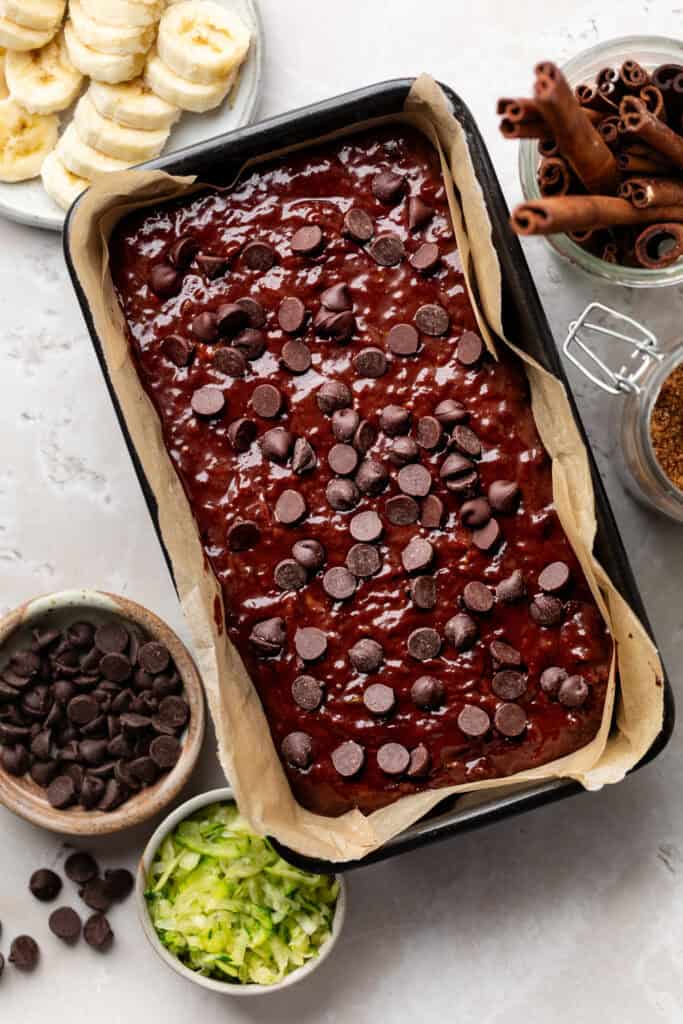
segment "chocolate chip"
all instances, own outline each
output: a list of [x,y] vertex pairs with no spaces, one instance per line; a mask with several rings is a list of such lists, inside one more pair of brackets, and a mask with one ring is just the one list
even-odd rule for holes
[[439,446],[442,436],[442,428],[440,422],[435,417],[429,416],[419,417],[416,429],[416,437],[418,445],[430,451],[435,449]]
[[457,723],[460,730],[467,736],[473,738],[481,738],[490,730],[490,718],[487,712],[482,708],[472,705],[466,704],[458,715]]
[[381,556],[377,548],[371,545],[363,543],[357,543],[350,548],[346,557],[346,566],[356,577],[365,578],[373,575],[380,571],[382,564]]
[[411,688],[411,699],[416,706],[422,709],[433,709],[437,708],[442,704],[444,697],[444,687],[440,680],[433,676],[425,675],[418,678],[413,684]]
[[481,614],[486,614],[492,609],[494,602],[494,597],[489,587],[482,583],[477,581],[471,581],[465,587],[463,593],[463,600],[469,611]]
[[395,695],[392,688],[381,683],[377,683],[369,686],[365,691],[363,695],[363,701],[367,709],[374,715],[381,716],[389,714],[393,709],[395,705]]
[[531,617],[536,624],[541,626],[548,627],[556,625],[561,621],[562,615],[562,603],[558,598],[541,593],[536,595],[530,605],[529,609]]
[[323,306],[328,310],[334,312],[341,312],[352,309],[353,305],[347,285],[342,282],[331,286],[324,290],[320,296],[320,300]]
[[307,573],[303,566],[293,559],[284,559],[278,563],[274,571],[274,580],[277,587],[281,590],[286,592],[299,590],[305,586],[307,582]]
[[498,707],[495,713],[494,720],[495,727],[502,735],[512,738],[519,736],[524,732],[527,724],[526,712],[518,705],[513,703],[504,703]]
[[306,308],[301,300],[296,297],[285,297],[280,303],[277,314],[279,324],[282,330],[288,333],[296,333],[302,328],[306,318]]
[[271,269],[277,259],[277,254],[273,246],[266,242],[258,241],[254,241],[248,243],[242,252],[242,260],[249,269],[262,272],[266,272]]
[[570,576],[570,571],[568,565],[560,560],[547,565],[538,576],[538,585],[544,592],[553,594],[561,592],[569,582]]
[[397,265],[404,259],[405,251],[403,243],[399,236],[390,232],[385,232],[378,235],[370,244],[367,251],[379,266],[389,267]]
[[188,269],[192,262],[199,248],[198,243],[190,236],[185,235],[171,245],[168,254],[169,259],[172,265],[182,270]]
[[108,759],[108,740],[104,739],[86,739],[79,742],[79,754],[85,764],[97,766],[102,764]]
[[129,642],[129,635],[124,626],[116,622],[108,622],[98,627],[95,632],[94,640],[97,647],[103,654],[110,653],[121,653],[126,650]]
[[286,640],[286,631],[283,619],[278,617],[274,617],[256,623],[250,632],[250,642],[257,654],[263,657],[272,657],[280,654]]
[[460,512],[460,518],[463,525],[471,529],[480,527],[486,524],[489,520],[491,516],[491,512],[489,504],[487,500],[483,498],[476,498],[465,502],[462,506]]
[[399,470],[397,479],[398,485],[402,492],[412,497],[424,498],[429,492],[432,484],[432,478],[428,469],[424,466],[418,463],[414,463],[405,466]]
[[349,511],[358,505],[360,498],[360,492],[356,484],[352,480],[335,478],[328,483],[326,490],[326,498],[330,506],[337,511]]
[[256,414],[264,418],[274,418],[278,416],[282,410],[283,404],[283,399],[281,393],[275,386],[268,384],[257,385],[252,393],[251,398],[251,404]]
[[[99,713],[99,709],[97,701],[91,695],[78,695],[70,700],[67,709],[67,715],[70,721],[77,725],[82,726],[87,724],[93,720]],[[111,655],[105,655],[105,657],[111,657]]]
[[51,745],[51,734],[49,729],[42,729],[32,740],[30,746],[30,750],[33,756],[41,760],[48,760],[50,755]]
[[408,637],[407,643],[408,651],[416,660],[425,661],[436,657],[441,649],[441,637],[435,629],[427,627],[421,627],[412,631]]
[[403,466],[416,461],[419,457],[419,451],[417,443],[412,437],[406,436],[402,436],[394,440],[389,451],[389,457],[392,463],[399,466]]
[[461,337],[458,343],[456,351],[456,357],[460,364],[468,368],[475,366],[482,357],[484,349],[483,343],[477,335],[470,331],[466,331]]
[[35,783],[43,788],[47,788],[56,775],[59,768],[57,761],[53,760],[41,762],[36,761],[31,767],[30,772],[31,777]]
[[344,215],[344,230],[346,234],[354,240],[362,243],[366,243],[372,238],[374,231],[374,222],[367,212],[357,207],[353,207]]
[[496,519],[490,519],[485,525],[475,530],[472,535],[472,540],[475,546],[481,551],[488,552],[495,548],[501,540],[501,529]]
[[49,927],[54,935],[63,941],[70,943],[76,942],[80,936],[82,924],[80,917],[71,907],[60,907],[54,911],[50,916],[48,922]]
[[263,455],[269,460],[284,464],[288,459],[294,443],[294,437],[291,432],[281,427],[277,427],[266,431],[262,436],[260,440],[260,445]]
[[20,935],[14,939],[11,945],[8,960],[16,969],[26,972],[34,970],[37,965],[40,954],[39,948],[35,940],[31,937],[27,935]]
[[525,676],[521,673],[507,669],[494,674],[492,682],[492,688],[494,693],[502,699],[513,701],[520,697],[526,690],[527,682]]
[[558,697],[559,702],[565,707],[573,709],[580,707],[584,704],[589,694],[589,687],[585,679],[579,675],[571,675],[562,682],[559,688]]
[[247,418],[240,418],[231,422],[227,429],[227,437],[233,449],[240,454],[248,451],[256,437],[258,432],[256,424],[254,421]]
[[233,337],[248,326],[248,316],[244,308],[236,303],[224,303],[216,310],[216,323],[220,334],[225,337]]
[[427,274],[433,272],[438,266],[440,262],[440,252],[438,246],[434,243],[424,243],[414,252],[410,258],[410,263],[412,267],[420,272]]
[[475,432],[468,427],[463,425],[456,425],[452,432],[451,447],[471,458],[477,458],[481,455],[482,447],[479,439]]
[[394,405],[390,405],[383,408],[380,414],[380,427],[388,436],[393,437],[408,433],[410,428],[411,416],[410,411],[400,406]]
[[420,511],[420,521],[422,526],[428,529],[440,529],[442,525],[445,513],[444,505],[441,499],[436,495],[430,494],[421,502]]
[[250,328],[246,328],[234,337],[231,344],[236,349],[243,354],[246,359],[250,361],[255,361],[262,355],[266,348],[266,338],[261,330]]
[[382,645],[376,641],[369,638],[362,638],[353,645],[349,651],[349,659],[356,670],[363,673],[368,674],[378,671],[382,664],[384,659],[384,651]]
[[496,599],[501,602],[506,603],[512,603],[524,597],[526,592],[523,577],[521,570],[516,568],[510,576],[499,583],[496,588]]
[[[120,902],[126,899],[131,893],[134,887],[135,881],[134,877],[130,871],[124,868],[118,868],[105,870],[105,881],[111,896],[115,901]],[[171,738],[163,736],[162,740],[167,740]]]
[[174,696],[167,696],[160,702],[158,712],[159,718],[169,727],[175,730],[184,727],[190,716],[190,710],[188,704],[182,697]]
[[327,381],[318,390],[316,394],[316,400],[321,412],[326,415],[331,415],[337,410],[345,408],[352,405],[353,398],[350,389],[343,383],[336,381]]
[[393,742],[382,744],[377,753],[377,761],[380,768],[385,774],[396,776],[403,774],[408,769],[410,762],[410,755],[407,749],[403,745]]
[[359,376],[374,379],[381,377],[387,371],[387,360],[385,354],[381,349],[373,347],[369,347],[363,349],[354,356],[353,361],[353,365],[356,372]]
[[450,428],[464,421],[468,418],[468,413],[465,407],[459,401],[452,399],[445,399],[437,405],[434,411],[434,415],[444,427]]
[[17,745],[15,746],[4,746],[0,755],[2,766],[8,773],[14,776],[19,777],[25,774],[28,770],[30,766],[30,757],[26,749],[22,746]]
[[206,280],[213,280],[223,275],[229,267],[229,261],[224,257],[202,252],[196,255],[196,262]]
[[83,933],[86,943],[94,949],[98,951],[105,951],[111,944],[114,938],[114,934],[106,917],[103,914],[97,913],[89,917],[84,926]]
[[540,683],[542,691],[552,697],[556,697],[561,685],[568,677],[567,671],[560,667],[553,666],[546,669],[542,672],[540,679]]
[[444,335],[448,331],[450,324],[450,318],[448,312],[440,305],[436,303],[431,303],[419,306],[414,318],[417,328],[423,333],[429,336],[436,337]]
[[300,731],[296,731],[287,735],[283,740],[281,746],[281,751],[284,758],[288,764],[302,770],[308,768],[312,760],[312,741],[310,736],[306,733]]
[[366,454],[369,449],[374,445],[377,439],[377,431],[368,420],[362,420],[359,425],[354,435],[353,442],[355,448],[362,454]]
[[247,362],[245,356],[239,349],[232,347],[225,347],[217,349],[213,357],[213,366],[219,372],[237,379],[242,377],[246,374],[247,368]]
[[[132,670],[132,666],[129,659],[124,654],[108,654],[103,656],[100,663],[100,670],[105,679],[114,682],[121,683],[126,681],[130,677]],[[81,721],[79,724],[88,724]]]
[[162,735],[155,738],[151,743],[149,749],[149,754],[159,769],[163,771],[172,769],[177,762],[182,751],[182,747],[178,739],[174,736],[166,735]]
[[130,794],[130,790],[127,786],[116,779],[110,778],[106,781],[103,795],[98,804],[98,809],[106,813],[112,812],[124,802]]
[[163,354],[178,368],[186,367],[190,362],[194,353],[194,346],[185,339],[176,334],[171,334],[164,339],[161,346]]
[[276,502],[274,511],[276,520],[282,524],[288,526],[298,523],[307,513],[307,508],[305,500],[299,492],[289,489],[281,493]]
[[331,447],[328,456],[328,463],[333,472],[340,476],[350,476],[356,469],[359,458],[356,450],[352,445],[338,443]]
[[371,543],[378,540],[381,536],[383,531],[382,521],[377,513],[371,510],[356,514],[352,518],[349,525],[350,533],[354,540],[365,543]]
[[280,360],[284,368],[295,374],[302,374],[307,372],[310,368],[312,360],[310,349],[305,343],[297,340],[289,340],[283,346],[281,351]]
[[167,264],[156,264],[152,269],[150,275],[150,286],[153,292],[160,298],[165,299],[172,297],[178,294],[182,286],[182,276],[171,266]]
[[237,520],[230,528],[228,532],[228,545],[231,550],[237,552],[253,549],[259,543],[261,536],[261,532],[258,526],[255,522],[248,520]]
[[418,196],[413,196],[409,198],[408,209],[409,228],[410,232],[420,229],[430,222],[434,214],[433,208],[429,206]]
[[498,640],[493,640],[489,645],[489,651],[494,662],[500,665],[511,666],[519,666],[522,662],[521,654],[517,649],[502,641]]
[[429,772],[431,761],[428,750],[424,744],[418,744],[410,753],[410,760],[409,767],[406,774],[410,778],[419,779],[425,777]]
[[317,225],[306,225],[296,231],[291,240],[290,245],[292,252],[303,255],[312,255],[317,253],[322,246],[323,240],[323,236],[321,228]]
[[97,806],[103,796],[105,785],[101,779],[88,775],[84,780],[80,794],[80,802],[84,809],[89,810]]
[[222,391],[218,388],[210,385],[206,385],[193,392],[191,399],[191,405],[192,409],[197,416],[208,418],[218,416],[225,408],[225,398]]
[[72,779],[66,775],[59,775],[49,785],[47,791],[47,798],[50,804],[57,809],[64,809],[74,802],[76,795],[76,788]]
[[305,539],[295,542],[292,548],[292,555],[297,562],[308,572],[312,574],[318,571],[323,565],[325,561],[325,549],[316,539]]
[[416,522],[419,514],[419,507],[412,497],[402,495],[398,495],[388,499],[385,504],[385,512],[388,519],[393,525],[401,526],[410,525]]
[[253,329],[260,329],[266,324],[266,314],[262,305],[257,301],[249,297],[243,297],[236,300],[236,304],[244,309],[247,315],[249,327]]
[[497,480],[490,485],[488,492],[488,498],[491,506],[495,511],[503,514],[512,512],[516,509],[519,498],[519,487],[515,481]]
[[401,552],[401,561],[406,572],[421,572],[429,567],[434,557],[434,549],[430,542],[423,538],[417,536],[412,538],[408,544]]
[[440,477],[444,480],[448,490],[463,495],[471,492],[477,480],[477,472],[474,463],[463,455],[455,452],[446,457],[440,468]]
[[335,313],[321,309],[315,317],[314,326],[317,334],[322,337],[331,339],[340,343],[348,341],[352,338],[357,326],[355,316],[349,311]]
[[293,699],[298,706],[304,710],[311,712],[317,710],[321,703],[323,698],[323,690],[322,686],[317,679],[309,675],[300,675],[293,681],[291,690]]
[[373,195],[382,202],[386,204],[394,204],[400,200],[404,193],[406,185],[405,178],[402,176],[389,171],[383,171],[375,175],[372,181],[371,187]]
[[158,770],[156,764],[152,758],[148,756],[142,756],[130,762],[128,766],[129,771],[135,780],[138,780],[142,785],[146,786],[151,785],[155,782],[158,775]]
[[436,604],[437,594],[436,580],[430,576],[421,576],[411,581],[410,587],[412,600],[417,607],[423,610],[430,610],[434,608]]
[[410,324],[402,323],[392,327],[387,336],[387,344],[390,351],[399,356],[411,356],[417,353],[419,346],[419,336],[417,330]]
[[323,588],[327,594],[335,600],[345,600],[351,597],[354,593],[357,585],[356,578],[347,568],[339,566],[328,569],[323,578]]
[[348,408],[333,411],[331,422],[332,432],[336,440],[342,442],[347,442],[352,441],[361,419],[355,410]]
[[190,325],[190,329],[195,337],[206,343],[212,343],[216,341],[218,337],[218,327],[216,313],[209,311],[204,311],[193,318]]
[[388,473],[382,464],[376,460],[369,458],[365,458],[361,463],[355,477],[355,481],[358,488],[361,493],[366,495],[375,496],[379,495],[385,488],[389,479]]
[[327,636],[323,631],[315,627],[305,627],[297,629],[294,642],[297,653],[304,661],[314,661],[320,658],[326,653],[327,647]]
[[343,743],[334,750],[331,755],[332,762],[335,769],[339,775],[346,778],[350,778],[354,776],[360,771],[363,766],[365,758],[364,750],[359,744],[352,740]]
[[34,897],[43,902],[54,900],[61,890],[62,886],[62,882],[59,876],[53,871],[49,869],[39,869],[31,875],[29,883],[29,889]]

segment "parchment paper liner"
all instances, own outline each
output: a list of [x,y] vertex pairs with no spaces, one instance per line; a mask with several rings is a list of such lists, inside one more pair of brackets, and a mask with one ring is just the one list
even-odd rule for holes
[[[401,116],[354,124],[325,138],[357,132],[367,126],[394,120],[411,122],[428,136],[438,149],[463,266],[476,274],[477,298],[468,284],[483,337],[494,356],[496,344],[509,344],[524,362],[530,383],[533,411],[541,438],[553,461],[554,498],[558,514],[614,638],[620,680],[617,687],[613,662],[601,727],[593,741],[576,752],[538,768],[509,777],[439,789],[409,796],[367,816],[355,810],[335,819],[313,814],[296,803],[271,739],[261,703],[239,655],[224,633],[221,591],[211,569],[207,569],[199,536],[185,493],[165,450],[159,419],[140,382],[130,354],[125,324],[109,275],[107,241],[116,222],[128,211],[195,191],[194,178],[174,178],[157,171],[134,171],[108,175],[84,196],[71,225],[71,256],[87,298],[113,385],[131,437],[158,504],[161,533],[172,562],[183,609],[187,617],[218,738],[218,756],[243,811],[257,830],[271,835],[303,854],[332,861],[360,859],[423,816],[447,795],[469,793],[468,802],[489,791],[552,778],[574,778],[590,790],[621,780],[647,751],[660,730],[663,716],[662,668],[656,650],[643,627],[591,554],[595,532],[594,500],[588,460],[562,384],[508,340],[503,334],[500,266],[492,244],[490,222],[462,128],[451,113],[443,93],[429,76],[421,76],[414,85]],[[611,730],[616,690],[616,723]]]

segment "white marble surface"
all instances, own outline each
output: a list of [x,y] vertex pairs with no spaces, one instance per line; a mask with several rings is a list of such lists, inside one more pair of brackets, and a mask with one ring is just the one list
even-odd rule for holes
[[[76,1017],[105,1024],[195,1020],[319,1024],[476,1020],[481,1024],[563,1024],[679,1022],[683,1011],[683,814],[678,773],[683,767],[679,736],[658,762],[619,786],[564,802],[433,848],[352,874],[348,923],[336,954],[310,981],[280,997],[237,1003],[193,988],[164,969],[144,945],[131,904],[112,912],[116,948],[104,958],[86,948],[62,949],[47,931],[47,909],[27,896],[29,871],[63,857],[59,840],[0,810],[0,950],[19,930],[35,934],[43,948],[42,964],[32,978],[7,968],[0,984],[0,1019],[9,1022],[65,1024]],[[57,237],[0,222],[0,353],[0,563],[3,610],[41,591],[78,584],[103,587],[140,599],[184,632],[175,596],[67,278]],[[266,36],[266,75],[262,114],[272,114],[367,83],[427,70],[460,91],[480,123],[510,202],[519,198],[515,147],[500,140],[493,111],[496,96],[527,91],[533,62],[546,56],[560,60],[601,39],[631,33],[680,34],[683,9],[671,0],[564,0],[466,3],[461,0],[347,0],[343,3],[261,0]],[[683,685],[683,533],[633,504],[613,476],[607,405],[574,378],[579,401],[675,690]],[[683,301],[680,288],[647,295],[605,290],[552,258],[541,244],[530,242],[525,248],[557,339],[568,321],[591,297],[616,302],[652,323],[664,338],[679,333]],[[134,864],[149,827],[107,843],[107,862]],[[219,781],[210,738],[192,791]]]

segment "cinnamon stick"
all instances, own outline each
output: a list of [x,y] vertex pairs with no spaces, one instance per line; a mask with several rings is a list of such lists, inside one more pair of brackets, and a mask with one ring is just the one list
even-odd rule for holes
[[568,163],[561,157],[552,157],[542,160],[538,170],[537,178],[540,192],[543,197],[567,195],[571,186],[571,173]]
[[[501,108],[505,112],[499,124],[500,133],[507,139],[553,139],[551,127],[538,111],[535,117],[533,113],[535,105],[533,100],[498,100],[499,113],[502,104],[510,104]],[[592,124],[597,124],[601,121],[603,116],[600,112],[589,109],[583,109],[583,115]],[[517,104],[524,105],[517,108]]]
[[497,104],[497,112],[500,116],[504,116],[514,122],[534,120],[542,120],[542,116],[534,100],[530,98],[500,98]]
[[664,121],[668,119],[661,90],[654,85],[650,84],[643,87],[640,91],[640,97],[650,112],[656,117]]
[[596,128],[608,146],[612,149],[616,146],[620,137],[619,128],[618,126],[619,118],[616,114],[604,117]]
[[624,131],[636,135],[678,167],[683,167],[683,139],[650,111],[641,98],[633,96],[625,96],[620,105],[620,118],[624,126]]
[[622,63],[619,73],[619,77],[621,81],[626,88],[636,92],[646,85],[650,82],[650,77],[647,71],[635,60],[629,59]]
[[636,207],[640,209],[657,206],[683,205],[683,183],[680,179],[643,177],[639,178],[632,178],[620,185],[619,194],[622,198],[628,199]]
[[504,116],[499,123],[499,129],[504,138],[513,140],[518,139],[547,139],[551,138],[550,131],[545,121],[540,120],[530,121],[512,121]]
[[638,235],[635,244],[635,256],[638,263],[642,266],[649,269],[661,269],[674,264],[683,254],[683,223],[654,223]]
[[537,149],[540,156],[544,158],[554,157],[559,155],[559,151],[555,138],[549,137],[548,138],[539,140]]
[[602,193],[615,192],[618,184],[618,172],[614,156],[594,126],[588,122],[586,116],[563,74],[555,64],[546,62],[537,65],[534,95],[540,111],[550,127],[561,154],[565,157],[589,192]]
[[516,233],[524,236],[553,234],[657,222],[683,222],[683,204],[663,207],[638,209],[625,199],[601,195],[568,195],[560,197],[552,197],[524,203],[517,206],[511,215],[511,226]]

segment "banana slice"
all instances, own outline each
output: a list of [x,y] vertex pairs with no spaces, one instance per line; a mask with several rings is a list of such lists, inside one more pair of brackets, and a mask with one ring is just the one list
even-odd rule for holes
[[148,27],[156,24],[159,20],[164,8],[164,0],[81,0],[84,11],[93,19],[105,24],[124,27]]
[[46,116],[29,114],[12,99],[8,98],[0,102],[0,181],[7,182],[24,181],[38,176],[44,159],[57,143],[59,119],[54,115]]
[[5,70],[6,60],[6,52],[4,48],[0,48],[0,101],[8,97],[9,93],[7,86]]
[[62,162],[72,174],[90,180],[95,180],[105,174],[127,169],[131,166],[129,162],[110,157],[94,149],[81,140],[73,121],[67,128],[59,140],[55,151]]
[[250,32],[239,17],[211,0],[188,0],[168,7],[160,20],[157,44],[158,53],[166,65],[178,75],[192,82],[203,84],[213,84],[218,79],[224,79],[245,59],[250,43]]
[[55,30],[60,24],[63,18],[66,4],[65,0],[0,0],[0,14],[8,20],[26,28],[41,31]]
[[74,29],[79,38],[86,46],[103,53],[121,55],[147,52],[155,38],[155,26],[143,27],[135,27],[112,26],[95,20],[85,11],[79,0],[70,0],[69,13]]
[[87,93],[99,114],[126,127],[147,130],[168,128],[180,118],[180,109],[156,95],[146,86],[141,77],[131,82],[114,85],[92,81]]
[[8,52],[5,66],[6,78],[12,98],[31,113],[48,114],[63,110],[72,104],[80,92],[83,77],[70,61],[62,34],[41,49],[27,52]]
[[105,155],[118,159],[138,163],[156,156],[161,152],[168,138],[169,129],[143,130],[123,126],[102,116],[96,109],[87,93],[79,101],[74,114],[74,123],[82,141]]
[[202,113],[219,106],[231,89],[239,69],[232,72],[227,78],[221,79],[211,85],[195,83],[181,77],[169,68],[160,58],[154,47],[147,60],[144,75],[145,84],[159,97],[187,111]]
[[8,50],[26,51],[42,48],[52,39],[58,30],[59,24],[50,29],[44,30],[35,30],[18,24],[5,17],[0,16],[0,45]]
[[91,184],[88,180],[72,173],[62,162],[56,151],[52,151],[44,160],[41,170],[41,174],[43,186],[48,195],[63,209],[68,210],[74,201]]
[[102,53],[85,45],[79,38],[71,22],[67,21],[64,29],[64,33],[69,56],[73,64],[84,74],[97,81],[102,81],[114,84],[136,78],[141,72],[145,62],[145,53],[119,55]]

